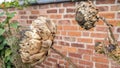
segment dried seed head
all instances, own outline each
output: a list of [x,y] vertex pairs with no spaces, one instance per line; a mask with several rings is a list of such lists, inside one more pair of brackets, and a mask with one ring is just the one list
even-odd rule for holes
[[55,35],[56,31],[56,25],[50,20],[44,17],[39,17],[35,20],[34,20],[30,26],[30,29],[29,30],[24,32],[24,36],[25,36],[20,42],[19,47],[20,45],[20,50],[19,50],[21,58],[24,63],[31,63],[31,64],[36,62],[39,61],[40,61],[40,64],[48,55],[49,50],[52,45]]
[[77,6],[76,11],[76,17],[75,18],[79,25],[83,28],[87,30],[92,28],[96,25],[94,25],[96,21],[97,23],[98,19],[99,19],[97,13],[98,15],[98,9],[96,9],[96,7],[91,3],[93,2],[88,1],[90,2],[79,2],[81,3]]

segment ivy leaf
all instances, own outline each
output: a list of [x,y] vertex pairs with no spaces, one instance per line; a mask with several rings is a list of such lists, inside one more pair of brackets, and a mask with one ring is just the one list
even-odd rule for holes
[[4,12],[2,12],[1,14],[0,12],[0,17],[4,15]]
[[9,24],[11,25],[10,26],[13,28],[17,29],[18,25],[18,22],[14,22]]
[[5,29],[0,28],[0,35],[4,35],[3,34],[5,31]]
[[9,48],[5,50],[5,57],[9,56],[12,52],[10,48]]

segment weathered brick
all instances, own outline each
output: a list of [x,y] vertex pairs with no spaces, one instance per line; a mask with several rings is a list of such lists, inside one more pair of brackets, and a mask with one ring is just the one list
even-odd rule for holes
[[62,26],[57,26],[57,30],[62,30],[63,29]]
[[74,18],[76,16],[73,14],[68,14],[64,15],[64,18]]
[[105,38],[107,35],[108,34],[102,33],[91,33],[91,37],[100,38]]
[[77,30],[79,28],[76,26],[63,26],[63,29],[66,30]]
[[120,13],[117,13],[117,19],[120,19]]
[[90,38],[78,38],[77,41],[79,42],[88,43],[92,43],[94,41]]
[[64,13],[65,10],[63,9],[59,9],[59,13]]
[[72,32],[68,32],[68,36],[81,36],[81,32],[76,32],[70,31]]
[[50,9],[46,11],[48,12],[46,13],[57,13],[57,9]]
[[22,11],[18,11],[18,15],[19,13],[21,15],[22,13],[22,15],[27,13],[25,12],[27,11],[20,10]]
[[79,60],[82,56],[80,54],[70,53],[69,54],[70,57],[79,58]]
[[58,4],[53,3],[55,4],[50,4],[50,8],[59,7],[63,6],[62,5],[61,3],[56,3]]
[[118,0],[117,3],[120,3],[120,0]]
[[92,50],[82,49],[78,49],[78,53],[80,54],[84,54],[91,55],[93,54],[93,51]]
[[28,19],[28,16],[21,16],[21,19]]
[[109,68],[109,66],[105,64],[95,63],[95,67],[98,68]]
[[39,11],[38,10],[35,10],[31,11],[31,14],[39,14]]
[[63,37],[64,41],[75,42],[76,40],[76,38],[74,37]]
[[39,5],[40,10],[41,9],[44,9],[49,8],[49,4],[47,5]]
[[65,7],[68,7],[75,6],[75,3],[73,2],[69,2],[67,3],[63,3],[64,8]]
[[96,0],[96,4],[114,4],[115,2],[115,0],[101,0],[103,1],[100,0]]
[[83,55],[83,59],[89,61],[91,61],[91,56],[89,55]]
[[54,14],[50,15],[50,18],[53,19],[61,19],[62,16],[60,15],[52,15]]
[[115,18],[115,13],[111,12],[103,12],[99,13],[99,15],[106,18],[113,19]]
[[47,60],[53,62],[57,62],[57,59],[52,58],[48,58]]
[[84,48],[84,44],[75,43],[71,43],[71,46],[74,47],[80,48]]
[[71,24],[70,20],[59,20],[58,23],[58,25],[70,25]]
[[102,32],[106,32],[107,31],[107,27],[103,26],[97,26],[96,29],[97,33],[98,31]]
[[92,57],[92,60],[96,62],[103,63],[108,63],[109,62],[108,59],[107,59],[100,57],[94,57],[96,56]]
[[70,53],[76,53],[77,52],[77,48],[73,47],[64,46],[63,49],[64,50]]
[[75,9],[73,8],[67,8],[67,13],[75,13]]
[[81,60],[80,59],[79,64],[81,64],[86,65],[91,67],[92,68],[93,66],[93,62]]
[[32,20],[27,20],[27,24],[31,24],[32,22]]
[[29,16],[29,19],[36,19],[38,17],[36,16]]
[[115,6],[111,6],[111,11],[116,11],[120,10],[120,5],[113,5]]
[[99,12],[104,11],[108,11],[109,9],[109,7],[107,6],[97,6],[97,7],[99,11]]
[[120,33],[120,28],[117,28],[117,32]]

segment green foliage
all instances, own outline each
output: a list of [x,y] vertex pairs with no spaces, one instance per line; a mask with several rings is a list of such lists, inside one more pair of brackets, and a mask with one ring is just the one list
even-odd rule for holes
[[[19,38],[15,35],[16,33],[14,32],[18,32],[18,22],[10,22],[11,19],[15,16],[16,12],[8,12],[8,8],[11,7],[17,7],[19,8],[20,6],[18,1],[16,0],[15,1],[9,2],[4,2],[1,4],[0,5],[0,9],[1,7],[4,11],[5,12],[0,12],[0,17],[5,16],[6,16],[6,17],[4,21],[0,22],[0,62],[2,62],[2,66],[0,66],[0,67],[5,68],[23,68],[20,66],[22,65],[23,65],[21,59],[20,61],[20,57],[17,50],[18,50],[19,46],[18,48],[18,42]],[[20,67],[15,67],[18,65],[19,65],[19,66]],[[23,67],[26,68],[30,68],[28,67]],[[19,61],[20,63],[16,63]],[[27,5],[27,2],[26,3]],[[20,65],[19,64],[22,64]]]

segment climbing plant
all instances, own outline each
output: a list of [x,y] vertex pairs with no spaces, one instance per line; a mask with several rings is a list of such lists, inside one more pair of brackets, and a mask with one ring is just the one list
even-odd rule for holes
[[[19,1],[17,0],[14,1],[10,2],[4,2],[0,4],[0,8],[3,9],[3,12],[0,13],[0,17],[4,17],[6,18],[2,21],[0,21],[0,64],[2,68],[22,68],[22,66],[20,66],[22,63],[20,59],[19,59],[20,57],[18,51],[19,46],[18,45],[19,38],[18,33],[19,35],[18,31],[19,33],[18,29],[19,30],[18,22],[17,21],[11,22],[11,19],[15,16],[16,12],[9,12],[8,9],[9,7],[20,8],[22,7],[19,5]],[[24,3],[25,7],[28,3],[26,3],[28,1],[24,0],[26,1],[25,4]],[[25,67],[28,68],[30,67]]]

